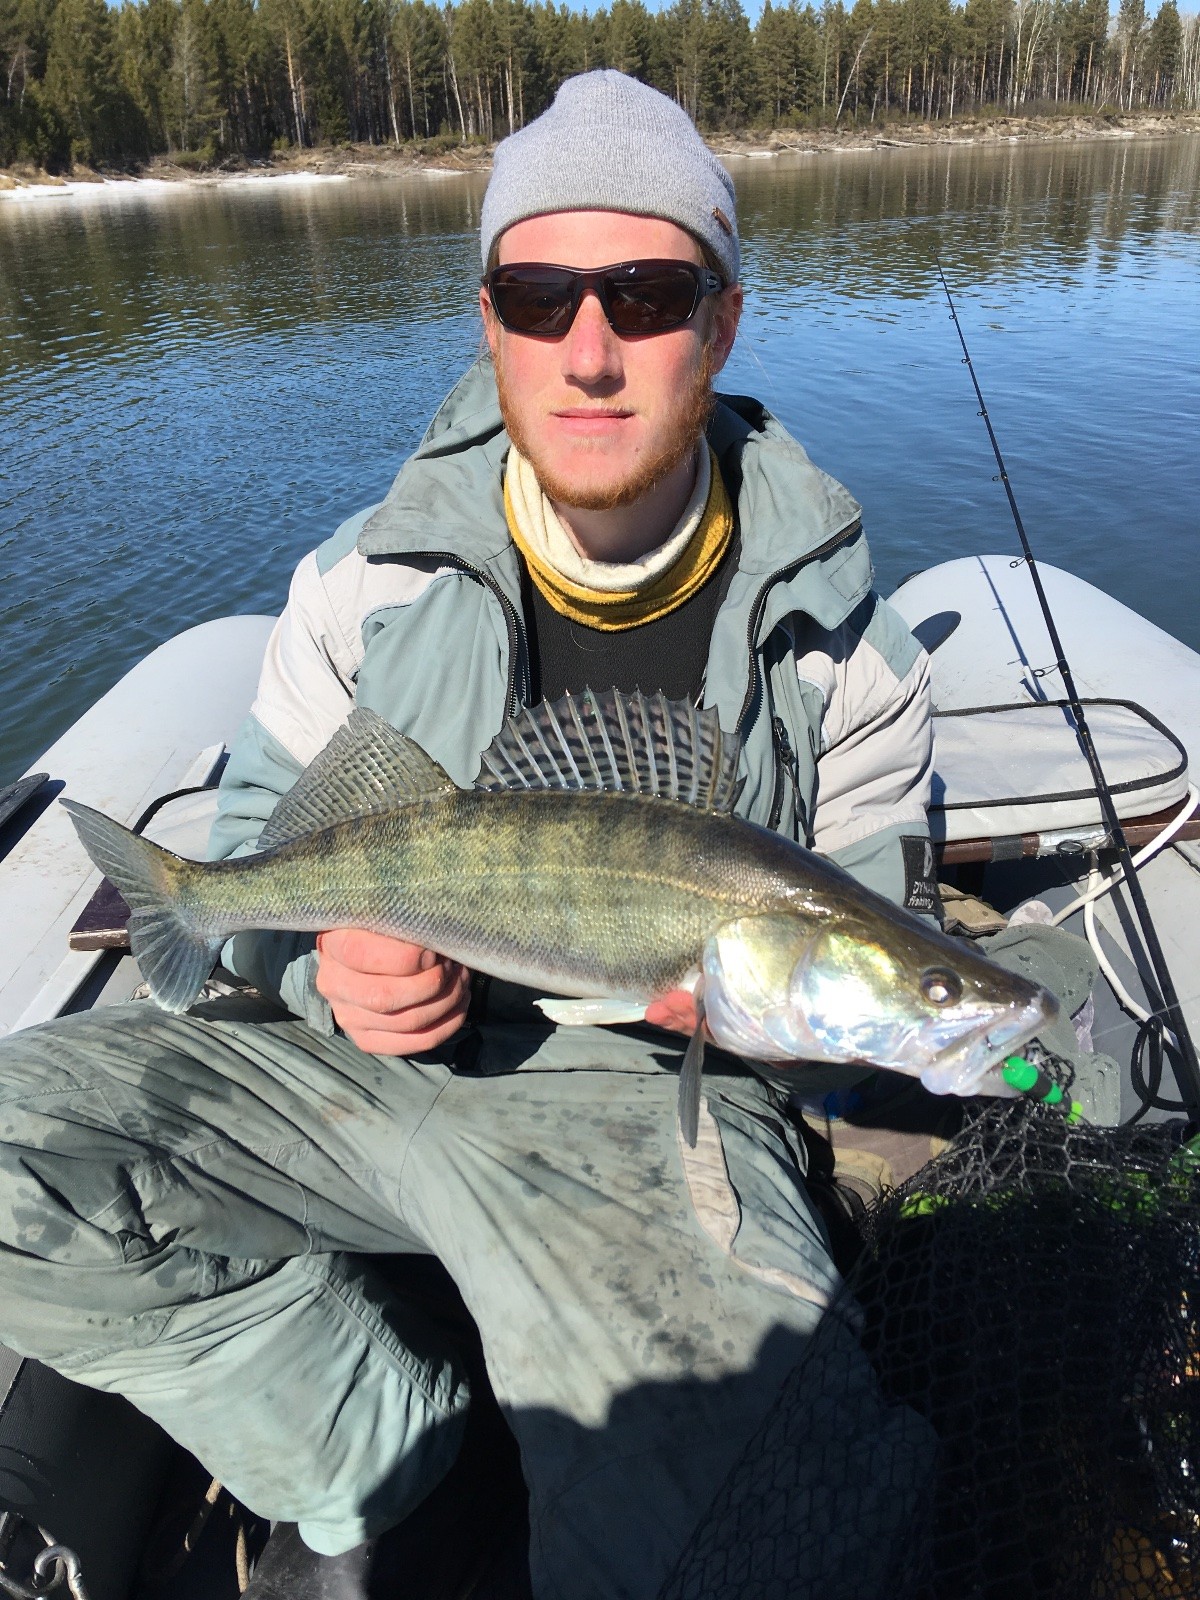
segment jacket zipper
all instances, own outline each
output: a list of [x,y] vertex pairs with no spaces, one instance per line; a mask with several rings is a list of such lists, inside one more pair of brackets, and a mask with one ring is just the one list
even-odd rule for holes
[[775,753],[775,781],[771,808],[767,824],[769,831],[777,830],[782,814],[785,786],[785,773],[791,780],[794,794],[798,803],[799,791],[798,771],[795,753],[791,745],[786,725],[780,716],[776,715],[772,717],[772,728]]
[[806,565],[827,555],[861,530],[861,518],[855,518],[852,522],[814,549],[770,574],[758,591],[752,606],[747,626],[747,649],[750,665],[748,685],[736,722],[736,729],[740,734],[759,682],[759,670],[756,649],[756,635],[768,594],[777,582],[792,575]]
[[[755,598],[747,625],[747,649],[750,661],[750,679],[737,721],[740,730],[758,685],[759,674],[755,645],[755,637],[768,594],[775,584],[804,566],[827,555],[861,529],[861,519],[856,519],[817,547],[796,560],[778,569],[765,580]],[[500,603],[508,634],[509,666],[506,704],[510,715],[515,715],[522,707],[516,693],[517,666],[523,640],[522,627],[516,609],[500,588],[485,570],[464,560],[458,553],[442,551],[421,551],[423,556],[448,563],[472,576],[493,594]]]
[[[423,551],[422,557],[446,562],[471,575],[494,595],[500,603],[507,630],[509,655],[506,705],[508,716],[514,716],[522,709],[522,701],[518,699],[516,691],[517,677],[517,665],[523,642],[523,629],[515,607],[501,589],[485,570],[466,561],[454,552]],[[528,677],[526,673],[526,699],[529,693]]]

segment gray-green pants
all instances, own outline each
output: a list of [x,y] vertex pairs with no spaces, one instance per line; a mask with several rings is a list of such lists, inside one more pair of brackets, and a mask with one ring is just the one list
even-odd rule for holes
[[675,1132],[676,1050],[663,1039],[588,1029],[498,1025],[418,1060],[374,1057],[241,996],[174,1018],[146,1002],[65,1019],[0,1043],[0,1340],[84,1383],[126,1394],[261,1516],[297,1521],[312,1548],[334,1554],[395,1523],[429,1491],[455,1458],[468,1399],[463,1376],[435,1331],[381,1283],[364,1257],[381,1252],[433,1253],[446,1264],[478,1325],[495,1391],[518,1438],[530,1492],[535,1593],[578,1600],[653,1596],[787,1373],[801,1355],[837,1284],[824,1237],[803,1189],[796,1138],[752,1075],[711,1076],[697,1155],[684,1157]]

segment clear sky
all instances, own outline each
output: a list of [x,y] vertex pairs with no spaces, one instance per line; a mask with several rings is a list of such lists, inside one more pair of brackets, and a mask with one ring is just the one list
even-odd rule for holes
[[[762,10],[763,0],[741,0],[743,8],[752,23],[756,21]],[[672,0],[643,0],[649,10],[655,12],[669,9]],[[576,9],[585,9],[589,11],[599,9],[604,0],[594,0],[587,4],[579,4],[579,0],[567,0]],[[1148,0],[1147,13],[1152,17],[1157,9],[1156,0]],[[1119,7],[1119,0],[1110,0],[1110,14],[1115,16]],[[109,5],[117,9],[125,0],[108,0]],[[1180,7],[1182,12],[1186,13],[1194,9],[1191,5],[1185,4]],[[820,0],[811,0],[819,10]],[[848,7],[854,0],[847,0]]]
[[[763,0],[740,0],[743,8],[752,23],[756,21],[761,12]],[[669,9],[671,0],[643,0],[649,10],[658,11]],[[1148,15],[1153,16],[1157,10],[1157,0],[1148,0],[1147,7]],[[1119,7],[1119,0],[1110,0],[1110,15],[1116,16]],[[1180,6],[1180,11],[1186,13],[1195,9],[1194,4],[1190,4],[1186,2]],[[598,9],[598,4],[589,4],[586,9]],[[819,10],[820,0],[811,0]],[[848,9],[854,0],[844,0]],[[578,0],[568,0],[568,3],[576,4]],[[781,1],[786,4],[786,0]]]

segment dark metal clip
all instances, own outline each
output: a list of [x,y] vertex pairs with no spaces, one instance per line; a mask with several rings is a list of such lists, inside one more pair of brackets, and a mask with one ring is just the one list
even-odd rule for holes
[[8,1558],[13,1543],[25,1519],[17,1512],[0,1512],[0,1595],[7,1600],[43,1600],[65,1586],[72,1600],[90,1600],[83,1578],[79,1557],[73,1549],[58,1542],[42,1528],[35,1529],[46,1546],[31,1560],[32,1571],[28,1582],[19,1578],[9,1569]]

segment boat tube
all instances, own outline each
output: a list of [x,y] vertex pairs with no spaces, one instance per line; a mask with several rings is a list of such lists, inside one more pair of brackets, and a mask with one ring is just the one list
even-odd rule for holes
[[[1153,993],[1108,852],[1099,811],[1024,562],[993,555],[953,560],[908,578],[891,601],[931,654],[936,717],[932,830],[942,878],[989,906],[999,927],[1023,906],[1088,938],[1101,965],[1090,1030],[1097,1047],[1121,1065],[1078,1089],[1088,1122],[1106,1129],[1135,1117],[1161,1123],[1179,1091],[1167,1067],[1152,1099],[1133,1065]],[[184,855],[203,855],[224,757],[250,707],[272,618],[225,618],[189,630],[149,654],[50,747],[21,782],[0,795],[0,1033],[135,996],[141,979],[124,943],[121,910],[105,892],[57,798],[82,800]],[[147,1533],[175,1484],[189,1483],[198,1505],[216,1503],[199,1467],[121,1400],[82,1389],[0,1347],[0,1505],[16,1509],[25,1530],[39,1526],[77,1552],[88,1600],[233,1599],[245,1584],[246,1539],[222,1534],[221,1554],[194,1570],[176,1566],[167,1586],[147,1575]],[[1149,901],[1192,1031],[1200,1036],[1200,815],[1187,753],[1200,749],[1200,655],[1101,591],[1064,571],[1040,568]],[[19,1586],[17,1520],[0,1518],[0,1595],[26,1593]],[[75,1592],[66,1564],[46,1570],[61,1592]]]

